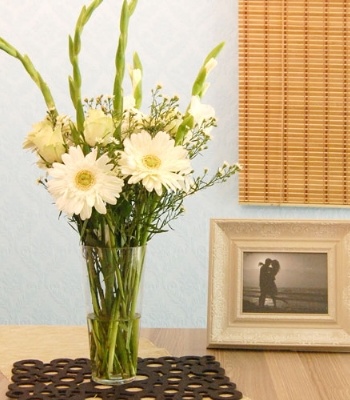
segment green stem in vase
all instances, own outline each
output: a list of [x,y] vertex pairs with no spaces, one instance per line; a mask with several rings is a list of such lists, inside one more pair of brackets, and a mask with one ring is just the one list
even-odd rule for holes
[[[114,368],[114,360],[118,361],[118,357],[115,356],[117,338],[119,329],[119,316],[117,300],[116,302],[115,300],[114,309],[112,312],[108,334],[108,340],[107,342],[109,347],[107,355],[108,357],[107,365],[108,365],[108,373],[110,376],[113,372]],[[118,367],[121,369],[121,366]]]
[[[136,374],[139,327],[139,316],[136,312],[146,246],[130,248],[90,248],[86,251],[91,293],[94,298],[94,312],[89,321],[91,343],[91,359],[96,368],[97,374],[104,379],[112,379],[120,375],[124,380]],[[103,290],[103,296],[99,295],[99,290]],[[102,296],[104,302],[98,302]]]
[[105,307],[104,300],[104,295],[98,275],[95,268],[97,262],[96,259],[96,255],[93,248],[87,247],[85,249],[86,254],[85,255],[87,265],[89,282],[90,287],[90,291],[94,313],[97,314],[99,313],[101,309]]

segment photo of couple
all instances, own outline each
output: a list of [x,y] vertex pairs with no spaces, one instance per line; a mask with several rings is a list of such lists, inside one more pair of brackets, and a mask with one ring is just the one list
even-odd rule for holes
[[259,262],[260,270],[259,282],[260,290],[259,303],[259,307],[264,307],[265,305],[266,299],[268,296],[272,299],[274,307],[277,308],[277,301],[276,297],[278,292],[276,284],[276,276],[280,269],[280,265],[278,260],[272,260],[268,257],[263,264],[263,262]]
[[293,313],[328,314],[328,288],[327,253],[303,253],[283,252],[277,253],[243,252],[243,291],[242,312],[247,313]]

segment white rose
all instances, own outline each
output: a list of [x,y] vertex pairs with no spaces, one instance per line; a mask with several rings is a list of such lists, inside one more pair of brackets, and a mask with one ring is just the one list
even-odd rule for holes
[[[28,135],[23,145],[24,149],[30,149],[37,152],[40,157],[47,163],[51,164],[54,162],[61,162],[61,157],[65,152],[64,142],[62,129],[66,130],[66,126],[60,123],[53,127],[52,122],[48,119],[46,119],[34,125],[32,131]],[[39,161],[39,166],[45,167],[45,163]]]
[[96,109],[90,109],[86,118],[84,122],[84,136],[87,143],[91,146],[95,146],[97,142],[101,142],[103,144],[107,144],[112,137],[115,129],[112,117],[105,114],[102,110]]

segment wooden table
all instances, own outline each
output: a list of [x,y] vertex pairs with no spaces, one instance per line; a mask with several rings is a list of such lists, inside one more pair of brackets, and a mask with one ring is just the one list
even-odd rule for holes
[[[169,354],[176,356],[210,354],[215,356],[225,370],[227,375],[247,397],[253,400],[350,400],[350,353],[322,353],[267,351],[206,349],[206,331],[202,329],[143,329],[141,343],[141,357],[151,356],[158,357]],[[46,362],[54,358],[67,357],[71,358],[86,357],[88,353],[87,334],[86,327],[56,326],[0,326],[0,370],[4,375],[0,374],[0,400],[8,399],[5,395],[9,381],[11,366],[14,361],[30,358],[36,358]]]
[[143,333],[145,337],[149,338],[155,345],[165,347],[173,356],[188,355],[199,355],[210,354],[215,356],[225,370],[228,377],[237,384],[237,388],[252,400],[350,400],[350,353],[326,353],[275,351],[269,351],[206,349],[206,330],[202,329],[145,329]]

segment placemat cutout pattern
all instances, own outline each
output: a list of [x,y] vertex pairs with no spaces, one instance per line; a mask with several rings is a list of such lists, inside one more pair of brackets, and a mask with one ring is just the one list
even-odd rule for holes
[[138,373],[135,381],[121,386],[106,386],[95,383],[91,379],[90,361],[86,358],[70,359],[65,358],[52,360],[49,364],[38,360],[24,360],[16,362],[12,371],[12,382],[9,386],[7,395],[10,399],[25,400],[84,400],[88,399],[101,400],[126,400],[130,399],[137,400],[163,400],[167,399],[180,400],[239,400],[243,398],[242,393],[236,390],[236,384],[230,381],[225,375],[225,371],[214,357],[209,355],[205,356],[164,357],[156,358],[143,358],[138,360]]

